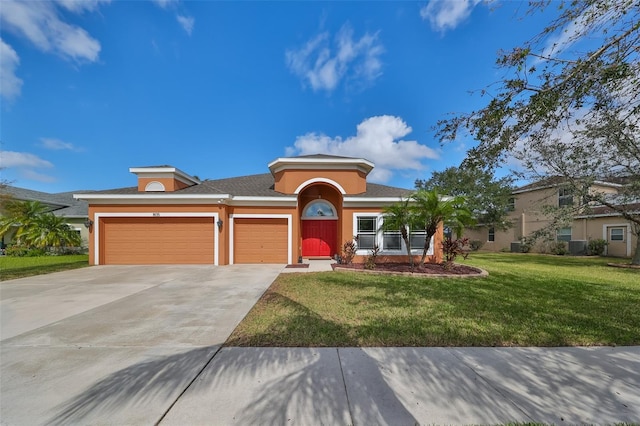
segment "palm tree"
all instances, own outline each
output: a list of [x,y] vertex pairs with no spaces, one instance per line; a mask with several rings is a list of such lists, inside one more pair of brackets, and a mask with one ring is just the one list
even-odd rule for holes
[[443,197],[435,190],[419,190],[411,196],[413,212],[417,221],[419,222],[426,232],[426,236],[422,255],[420,265],[424,264],[430,245],[431,239],[437,231],[438,227],[441,223],[452,229],[459,238],[465,225],[473,224],[472,212],[464,206],[465,198],[460,196],[452,197]]
[[26,243],[30,246],[50,250],[51,248],[58,249],[65,247],[76,247],[81,245],[81,238],[79,234],[66,223],[64,217],[54,215],[53,213],[45,213],[40,215],[28,229],[24,237]]
[[410,247],[409,236],[409,230],[416,222],[414,212],[410,205],[411,197],[407,198],[387,207],[383,210],[384,216],[383,229],[387,231],[394,230],[399,230],[400,233],[405,245],[410,264],[411,270],[412,272],[414,268],[414,262]]
[[21,242],[23,237],[34,224],[38,217],[45,213],[47,207],[38,201],[22,201],[10,200],[3,203],[4,217],[0,218],[0,236],[6,235],[12,228],[16,229],[14,238],[17,242]]

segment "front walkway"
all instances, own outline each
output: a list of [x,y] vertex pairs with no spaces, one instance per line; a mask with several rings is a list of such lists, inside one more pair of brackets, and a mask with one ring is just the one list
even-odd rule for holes
[[331,259],[324,260],[308,259],[303,259],[303,264],[308,264],[308,267],[295,267],[285,268],[280,272],[285,273],[294,273],[315,272],[333,271],[331,265],[337,262]]

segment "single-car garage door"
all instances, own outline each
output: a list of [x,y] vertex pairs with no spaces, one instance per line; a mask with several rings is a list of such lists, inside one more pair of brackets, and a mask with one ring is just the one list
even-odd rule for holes
[[236,218],[234,221],[234,263],[287,263],[288,257],[288,226],[286,218]]
[[100,264],[214,264],[214,222],[212,217],[115,217],[101,219],[100,229],[101,237],[101,247]]

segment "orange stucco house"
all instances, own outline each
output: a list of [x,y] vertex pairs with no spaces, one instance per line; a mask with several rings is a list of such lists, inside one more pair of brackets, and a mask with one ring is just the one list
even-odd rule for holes
[[[409,190],[366,182],[367,176],[375,165],[366,159],[319,155],[276,158],[268,166],[270,173],[203,181],[171,166],[134,167],[129,171],[137,176],[137,186],[77,195],[73,197],[88,201],[89,255],[91,264],[206,264],[267,263],[292,264],[306,258],[329,258],[340,254],[344,243],[357,237],[358,257],[366,256],[376,244],[381,248],[380,261],[407,261],[406,250],[398,232],[382,232],[383,208],[410,194]],[[411,236],[412,254],[421,255],[425,236],[417,229]],[[441,262],[440,250],[433,251],[433,247],[439,247],[442,236],[441,228],[432,241],[429,262]]]

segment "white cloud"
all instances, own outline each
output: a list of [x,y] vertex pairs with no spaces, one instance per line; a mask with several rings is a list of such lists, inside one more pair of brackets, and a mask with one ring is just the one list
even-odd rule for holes
[[393,175],[394,171],[413,170],[423,170],[424,166],[421,161],[425,159],[439,159],[438,153],[434,150],[413,140],[401,139],[413,131],[400,117],[386,115],[372,117],[365,120],[358,125],[356,135],[344,139],[340,136],[332,137],[322,134],[310,133],[297,137],[293,147],[286,147],[286,156],[299,155],[323,154],[362,158],[372,161],[376,166],[370,176],[370,181],[381,182],[387,182]]
[[176,18],[179,23],[188,34],[189,35],[191,35],[194,27],[194,18],[189,16],[177,15]]
[[378,33],[373,34],[367,33],[359,39],[354,39],[353,30],[350,25],[345,24],[334,37],[332,45],[328,31],[320,33],[308,41],[305,45],[298,49],[293,49],[285,51],[285,60],[290,71],[312,87],[314,91],[323,90],[330,92],[336,89],[341,81],[347,80],[358,85],[368,85],[381,75],[382,64],[380,57],[384,51],[382,44],[378,41]]
[[0,164],[2,168],[11,169],[15,169],[19,175],[26,179],[44,182],[51,182],[56,179],[52,177],[41,172],[42,169],[51,169],[55,166],[50,162],[30,153],[25,152],[5,151],[0,151]]
[[40,138],[41,146],[47,149],[54,150],[63,150],[76,151],[80,151],[80,149],[76,147],[71,143],[65,142],[59,139],[53,138]]
[[0,162],[4,168],[52,168],[53,164],[46,160],[44,160],[33,154],[23,152],[5,151],[0,151]]
[[20,61],[19,57],[13,48],[0,39],[0,96],[4,98],[5,100],[10,101],[20,95],[23,82],[20,78],[18,78],[15,71],[18,66]]
[[450,29],[454,29],[462,22],[469,17],[474,7],[482,1],[480,0],[430,0],[429,3],[420,10],[420,14],[423,20],[428,20],[433,30],[444,32]]
[[20,170],[20,175],[25,179],[46,183],[56,182],[56,178],[52,176],[37,172],[30,169]]
[[175,0],[152,0],[156,5],[164,9],[165,9],[172,5],[177,3],[179,1]]
[[101,3],[109,4],[112,0],[57,0],[57,3],[69,11],[76,13],[81,13],[85,11],[96,11]]
[[[64,22],[60,17],[54,3],[41,1],[28,1],[4,0],[0,12],[0,22],[4,28],[16,35],[27,39],[43,52],[58,54],[64,58],[79,61],[88,61],[93,62],[97,61],[101,47],[99,42],[88,34],[84,29]],[[82,10],[78,6],[76,10]]]

